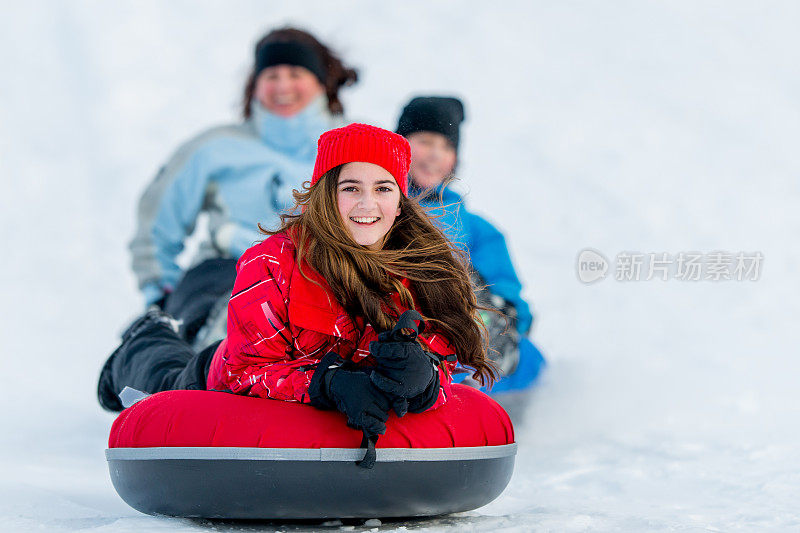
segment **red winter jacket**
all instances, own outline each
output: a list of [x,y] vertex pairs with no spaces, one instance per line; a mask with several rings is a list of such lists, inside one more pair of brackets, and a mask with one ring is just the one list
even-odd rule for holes
[[[308,388],[317,364],[324,355],[331,351],[360,365],[374,366],[375,362],[369,351],[369,343],[378,339],[375,330],[362,319],[352,320],[336,299],[327,282],[306,263],[302,271],[321,286],[310,282],[300,274],[293,243],[286,234],[277,234],[247,250],[237,262],[237,275],[228,309],[227,338],[218,346],[211,363],[207,383],[209,389],[229,389],[235,393],[282,400],[310,403]],[[442,356],[455,354],[452,346],[441,334],[434,333],[419,336],[429,351]],[[445,402],[450,393],[451,373],[456,364],[447,362],[445,371],[440,371],[440,392],[433,409]],[[405,310],[395,298],[401,311]]]

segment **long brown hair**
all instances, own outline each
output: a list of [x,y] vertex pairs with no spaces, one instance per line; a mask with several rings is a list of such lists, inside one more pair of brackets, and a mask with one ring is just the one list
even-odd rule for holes
[[[476,370],[472,376],[484,385],[497,379],[497,369],[487,356],[488,345],[487,332],[478,314],[479,308],[470,278],[465,254],[453,245],[431,221],[417,201],[400,194],[400,214],[384,238],[382,249],[372,250],[356,243],[342,222],[338,209],[337,192],[341,165],[330,170],[313,186],[304,185],[304,191],[294,191],[295,209],[281,216],[281,228],[272,232],[259,225],[259,229],[266,235],[287,232],[295,243],[301,274],[304,262],[327,280],[337,300],[352,317],[363,316],[379,331],[390,330],[395,324],[400,313],[389,294],[397,292],[404,306],[416,309],[454,345],[459,362]],[[400,282],[401,277],[411,281],[413,294]]]
[[[343,114],[343,105],[339,98],[340,87],[352,85],[358,81],[358,74],[355,69],[345,66],[336,53],[316,39],[312,34],[296,28],[285,27],[273,30],[261,38],[256,45],[256,50],[260,49],[264,44],[278,42],[294,42],[305,45],[316,51],[326,71],[325,89],[328,101],[328,108],[332,114]],[[242,112],[245,119],[251,116],[250,106],[255,89],[257,74],[253,65],[246,81],[242,104]]]

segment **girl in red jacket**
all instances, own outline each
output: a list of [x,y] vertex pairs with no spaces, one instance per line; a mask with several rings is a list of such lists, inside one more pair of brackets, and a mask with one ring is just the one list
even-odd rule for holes
[[383,434],[390,409],[400,416],[434,407],[446,401],[455,360],[475,370],[474,377],[483,383],[494,379],[494,369],[486,356],[485,332],[479,324],[476,301],[463,258],[417,204],[406,196],[410,149],[404,137],[373,126],[355,124],[324,133],[318,141],[318,153],[312,179],[302,192],[294,192],[298,208],[283,217],[280,230],[261,230],[270,237],[246,251],[237,263],[237,276],[228,310],[228,337],[197,354],[174,331],[171,317],[155,308],[134,323],[123,336],[122,346],[105,362],[98,388],[99,403],[109,410],[122,409],[117,394],[126,386],[152,393],[165,390],[206,388],[281,400],[302,402],[345,413],[350,426],[364,430],[365,435]]

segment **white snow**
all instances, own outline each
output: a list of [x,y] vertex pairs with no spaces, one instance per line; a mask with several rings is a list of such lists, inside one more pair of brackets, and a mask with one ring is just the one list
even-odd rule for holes
[[[782,531],[800,529],[800,471],[799,314],[800,141],[800,8],[792,2],[412,2],[4,2],[0,24],[0,210],[2,315],[0,478],[0,531],[114,531],[303,530],[321,527],[307,524],[222,524],[144,516],[120,501],[110,483],[103,453],[113,416],[100,411],[94,399],[95,376],[122,328],[141,308],[127,253],[137,196],[178,143],[208,126],[234,120],[253,42],[263,30],[288,22],[312,29],[361,69],[361,83],[344,94],[350,117],[393,128],[401,105],[414,93],[458,94],[466,99],[468,119],[463,133],[460,174],[471,205],[504,228],[538,317],[533,337],[551,361],[527,421],[517,429],[520,450],[513,480],[500,499],[474,512],[429,520],[381,523],[380,530],[525,531]],[[753,282],[602,281],[588,287],[576,279],[575,257],[588,246],[612,258],[619,252],[760,251],[765,256],[761,280]]]

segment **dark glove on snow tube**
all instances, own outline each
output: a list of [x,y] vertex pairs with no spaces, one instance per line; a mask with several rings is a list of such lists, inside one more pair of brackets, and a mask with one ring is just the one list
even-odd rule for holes
[[362,430],[363,436],[361,447],[366,449],[364,458],[356,462],[358,466],[369,469],[373,467],[376,461],[376,443],[379,435],[385,433],[389,410],[393,408],[399,417],[405,415],[408,409],[408,401],[403,398],[391,398],[374,386],[370,380],[371,370],[343,370],[344,360],[331,351],[320,361],[309,385],[309,393],[312,405],[324,409],[337,409],[346,415],[348,427]]
[[[438,358],[423,349],[416,340],[418,335],[417,321],[421,322],[420,329],[424,330],[424,323],[421,316],[418,312],[411,310],[402,314],[394,328],[388,332],[380,333],[378,341],[370,342],[370,351],[377,361],[377,366],[371,377],[372,382],[383,391],[395,397],[414,399],[427,391],[435,384],[438,395],[438,374],[437,370]],[[411,330],[411,333],[402,333],[403,329]]]
[[368,435],[379,435],[385,433],[389,410],[394,409],[398,416],[403,416],[407,411],[408,402],[404,399],[393,399],[372,384],[369,371],[355,370],[347,370],[343,368],[344,360],[336,354],[331,352],[320,361],[309,386],[309,393],[312,405],[325,409],[336,409],[347,415],[347,425],[355,429],[361,429]]

